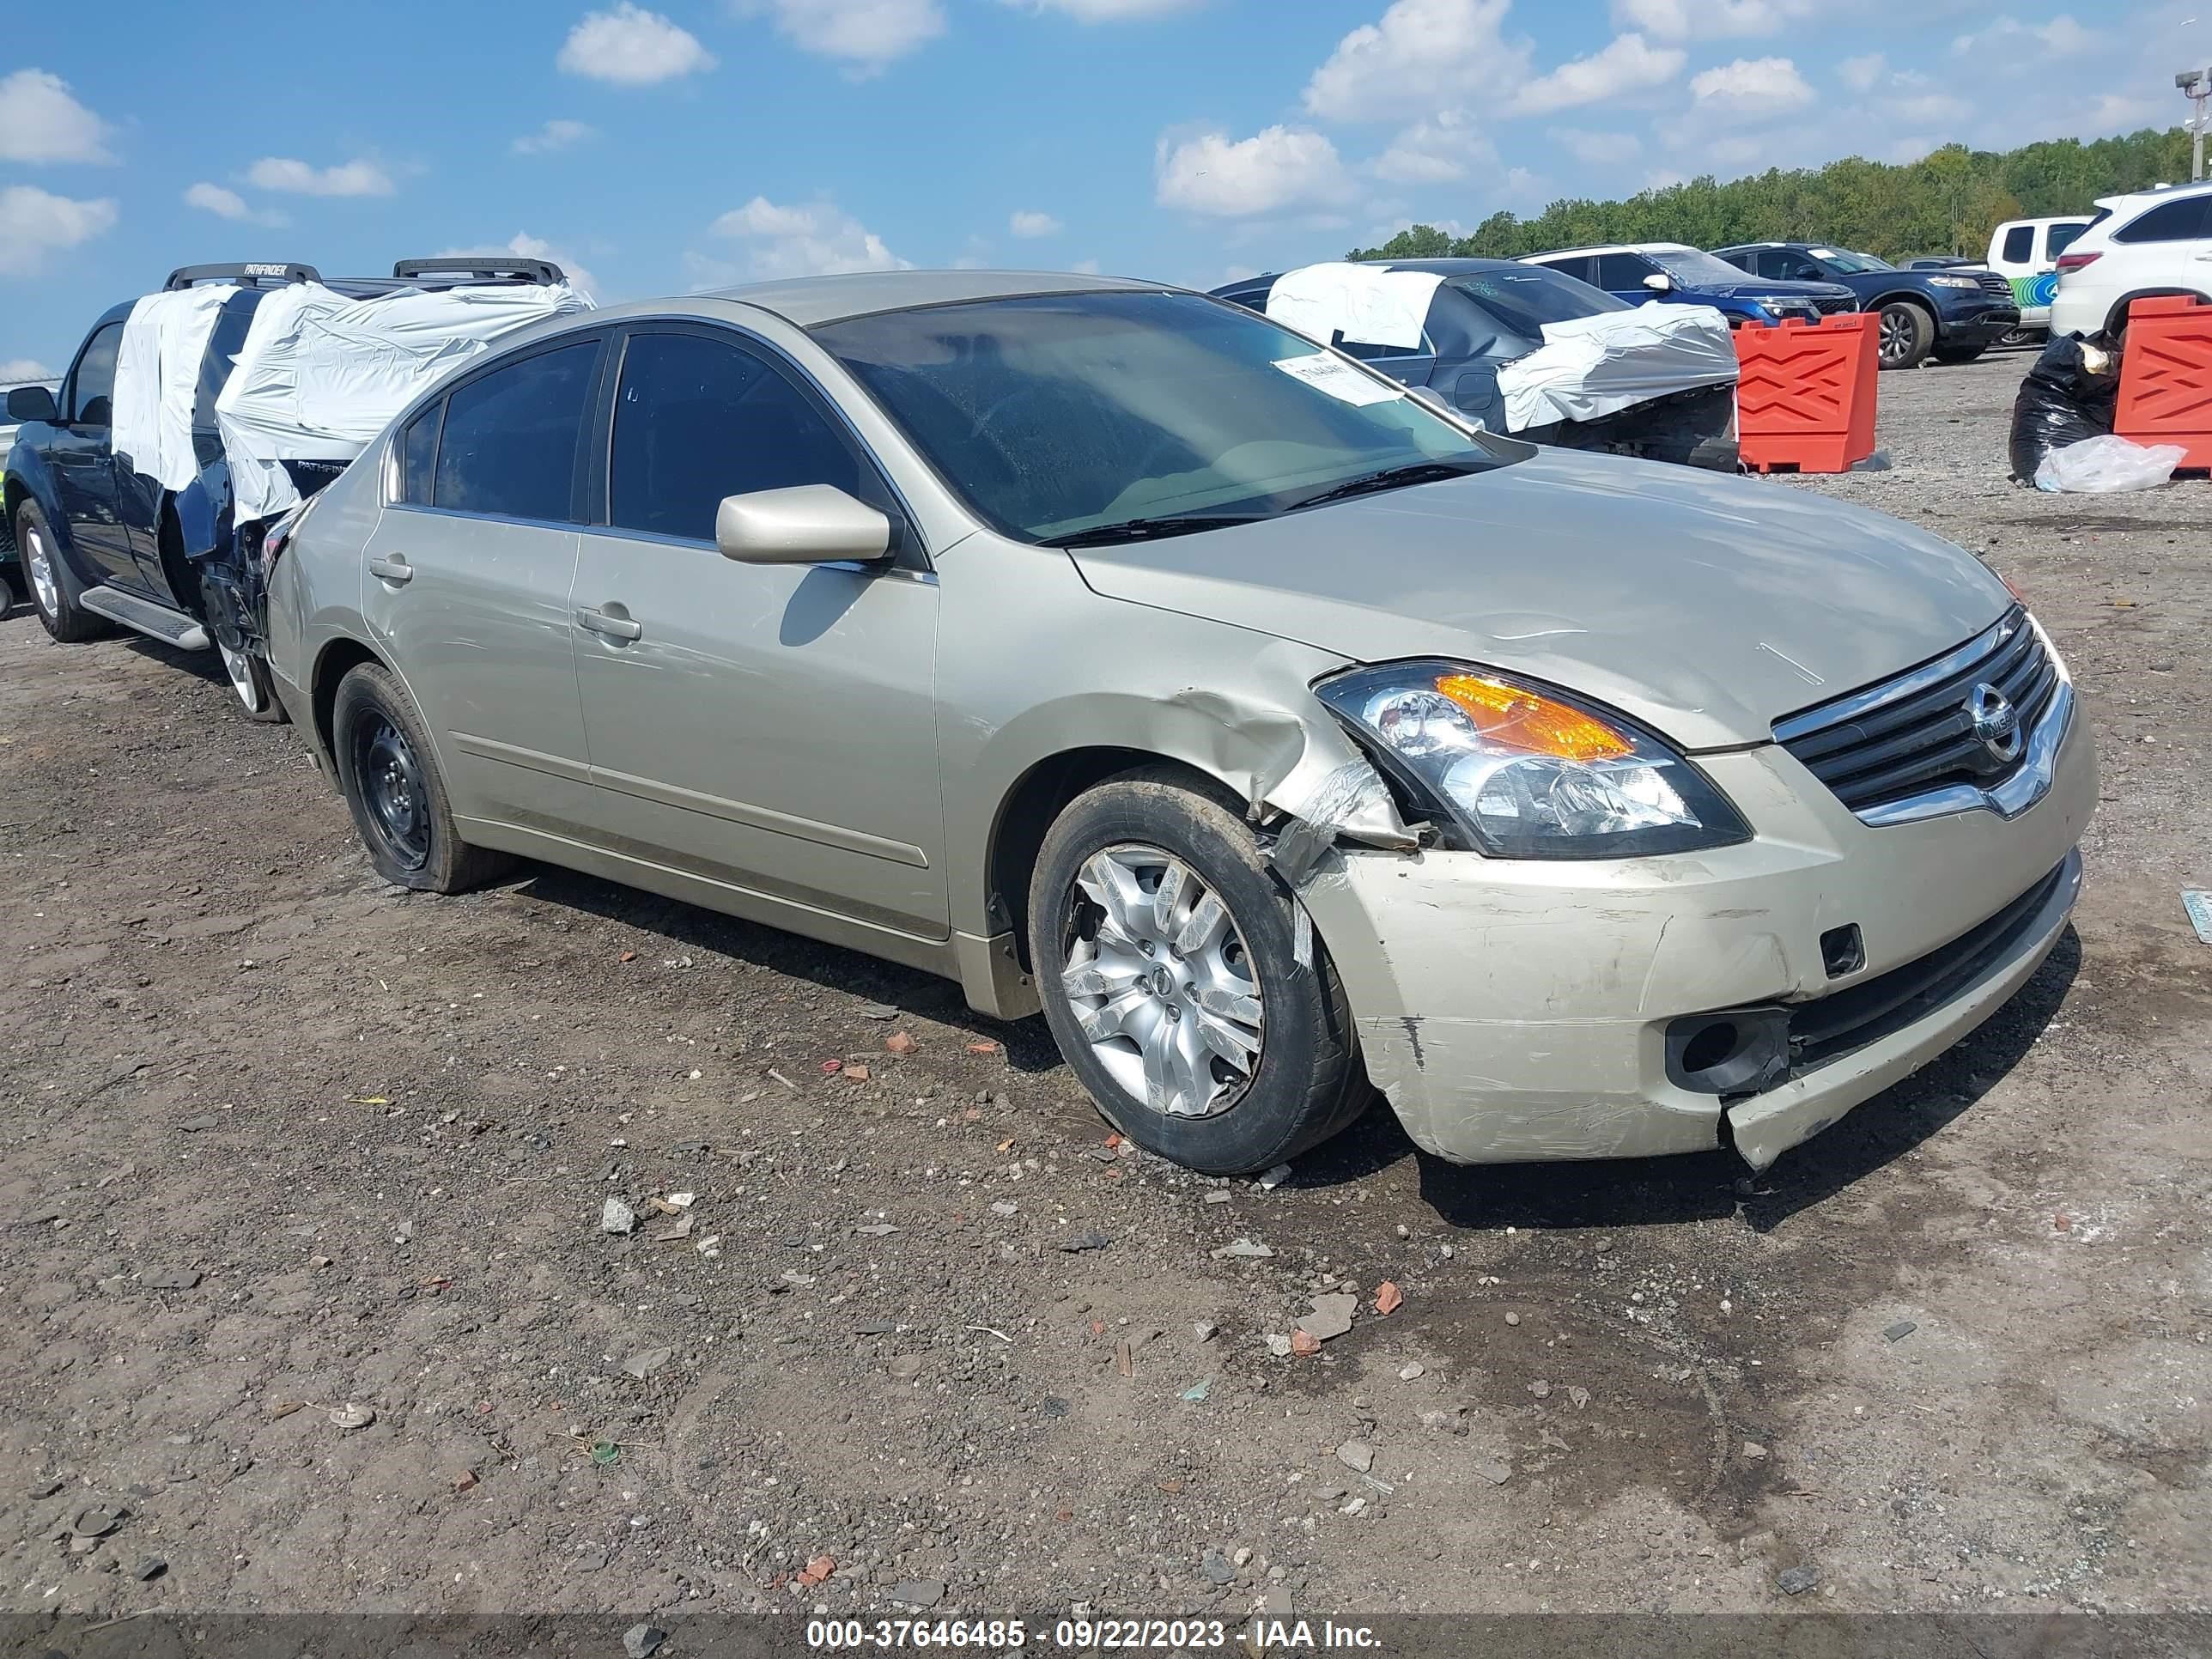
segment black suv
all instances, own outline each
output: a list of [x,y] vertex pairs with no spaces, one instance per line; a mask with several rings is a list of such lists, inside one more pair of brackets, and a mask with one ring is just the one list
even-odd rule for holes
[[1857,295],[1860,311],[1879,313],[1879,362],[1883,370],[1916,368],[1930,356],[1945,363],[1968,363],[2020,325],[2020,313],[2010,283],[1993,271],[1977,269],[1899,269],[1875,256],[1819,244],[1770,241],[1714,250],[1716,257],[1755,275],[1796,280],[1820,279],[1843,284]]
[[[49,635],[65,643],[100,637],[118,624],[189,652],[216,649],[247,713],[258,720],[283,719],[264,668],[262,524],[234,534],[230,472],[216,424],[215,407],[261,299],[289,283],[317,282],[355,298],[407,289],[518,283],[554,284],[566,280],[559,266],[544,260],[489,255],[397,261],[389,277],[324,279],[313,266],[286,262],[184,266],[169,274],[163,291],[224,283],[239,288],[222,306],[204,353],[191,419],[198,477],[173,493],[112,451],[112,395],[124,328],[136,301],[112,306],[96,319],[55,393],[42,386],[15,386],[7,395],[8,418],[19,423],[0,486],[30,600]],[[345,460],[285,462],[301,495],[310,496],[344,470]]]

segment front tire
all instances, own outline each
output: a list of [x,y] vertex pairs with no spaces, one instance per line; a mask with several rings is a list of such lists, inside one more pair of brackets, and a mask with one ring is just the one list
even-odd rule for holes
[[25,588],[42,625],[52,638],[61,643],[82,643],[106,636],[112,629],[104,620],[82,608],[76,601],[79,590],[63,558],[51,527],[35,501],[25,500],[16,512],[14,531]]
[[1918,366],[1927,358],[1935,343],[1935,323],[1929,313],[1919,306],[1908,301],[1894,301],[1883,307],[1879,313],[1879,366],[1882,370],[1909,369]]
[[469,845],[459,836],[424,721],[408,695],[387,670],[364,663],[349,672],[337,687],[332,710],[332,748],[340,784],[356,829],[380,875],[401,888],[447,894],[466,890],[497,875],[507,864],[505,855]]
[[1210,1176],[1252,1174],[1291,1158],[1346,1127],[1370,1102],[1347,1004],[1324,946],[1313,939],[1308,963],[1298,962],[1296,904],[1265,866],[1246,826],[1225,806],[1166,775],[1139,772],[1110,781],[1077,798],[1046,835],[1032,877],[1028,920],[1030,950],[1048,1024],[1069,1065],[1111,1124],[1145,1149]]

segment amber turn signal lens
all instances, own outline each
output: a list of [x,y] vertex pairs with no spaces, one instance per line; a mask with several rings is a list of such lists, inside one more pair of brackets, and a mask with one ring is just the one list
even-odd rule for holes
[[1635,753],[1632,744],[1619,732],[1593,716],[1522,688],[1473,674],[1439,675],[1435,682],[1436,690],[1462,709],[1486,739],[1533,754],[1578,762],[1626,758]]

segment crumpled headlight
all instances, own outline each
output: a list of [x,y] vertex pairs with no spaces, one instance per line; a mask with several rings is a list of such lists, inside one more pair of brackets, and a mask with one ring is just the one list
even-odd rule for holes
[[1594,859],[1670,853],[1715,847],[1749,839],[1749,828],[1717,789],[1674,748],[1622,717],[1558,691],[1468,665],[1438,659],[1357,669],[1318,684],[1315,692],[1400,781],[1443,809],[1466,844],[1493,856],[1527,859]]

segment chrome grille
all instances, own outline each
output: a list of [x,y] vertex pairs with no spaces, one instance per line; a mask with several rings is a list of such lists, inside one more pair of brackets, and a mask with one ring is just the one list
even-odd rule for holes
[[2008,280],[1994,271],[1982,270],[1976,273],[1983,290],[1992,297],[2009,302],[2014,299],[2014,289]]
[[[2019,772],[2036,746],[2030,738],[2061,692],[2064,678],[2060,665],[2023,610],[2016,606],[1992,629],[1952,653],[1892,679],[1777,722],[1775,738],[1850,809],[1865,817],[1893,803],[1955,787],[1990,789]],[[2011,742],[1993,741],[1977,728],[1974,702],[1982,687],[1993,687],[2016,717]]]

